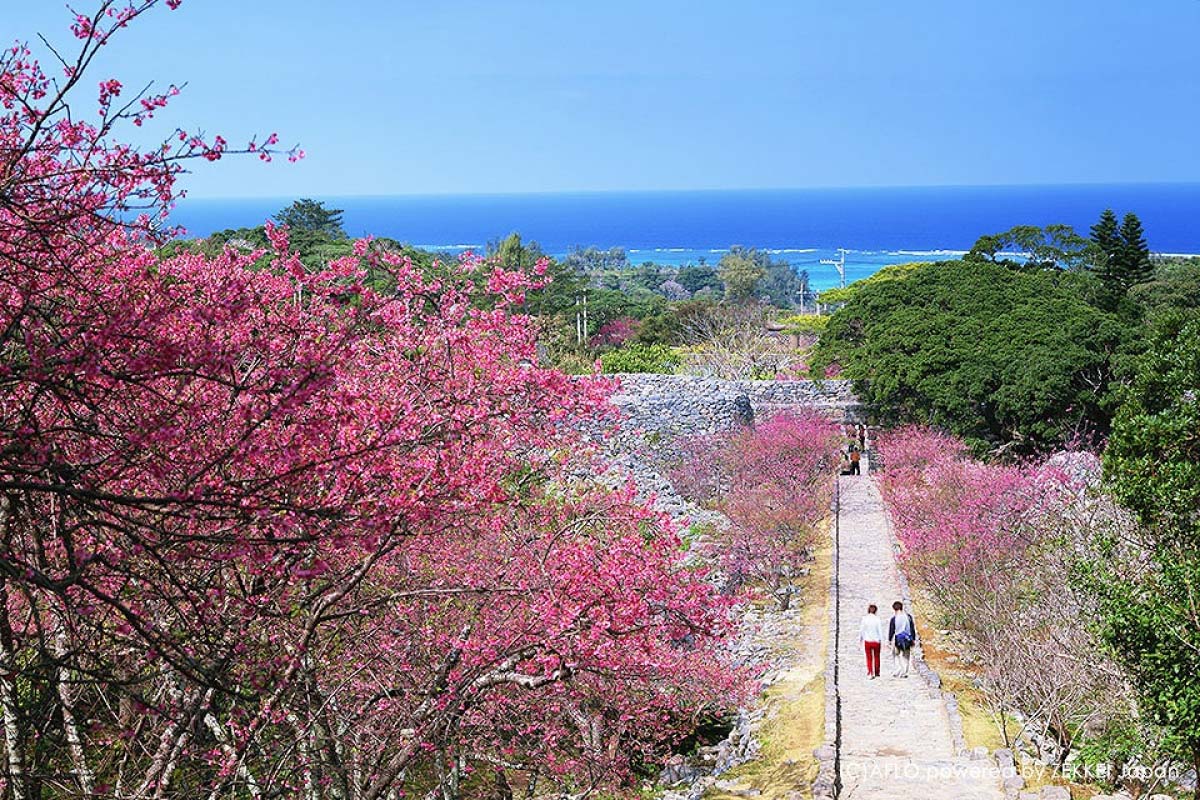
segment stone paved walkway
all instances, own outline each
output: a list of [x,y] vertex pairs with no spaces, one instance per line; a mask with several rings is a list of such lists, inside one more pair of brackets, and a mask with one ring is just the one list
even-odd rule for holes
[[939,691],[930,686],[913,668],[905,679],[891,677],[892,660],[885,641],[881,678],[868,680],[858,626],[869,602],[877,604],[886,629],[892,603],[901,598],[894,554],[881,497],[873,481],[865,475],[841,477],[840,568],[840,692],[842,700],[841,798],[845,800],[1001,800],[1004,796],[992,762],[956,755],[947,712]]

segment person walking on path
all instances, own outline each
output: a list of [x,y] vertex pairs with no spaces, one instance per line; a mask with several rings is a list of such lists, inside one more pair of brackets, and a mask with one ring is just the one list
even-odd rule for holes
[[857,475],[861,475],[860,468],[861,452],[853,445],[851,445],[849,454],[850,464],[850,474]]
[[906,678],[909,672],[911,657],[911,650],[916,641],[916,633],[915,622],[912,616],[904,611],[902,602],[897,601],[893,603],[894,614],[889,623],[888,640],[892,646],[894,668],[892,676]]
[[870,679],[874,679],[880,676],[881,645],[882,639],[882,624],[876,613],[878,607],[874,604],[869,604],[867,614],[862,617],[860,625],[860,640],[863,642],[866,656],[867,672]]

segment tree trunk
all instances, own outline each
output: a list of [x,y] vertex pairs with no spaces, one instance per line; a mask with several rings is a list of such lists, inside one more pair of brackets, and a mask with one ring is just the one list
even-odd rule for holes
[[69,655],[63,621],[60,617],[55,624],[59,627],[54,636],[54,647],[56,662],[55,679],[59,700],[64,733],[73,769],[82,797],[90,797],[94,790],[94,776],[88,764],[85,750],[74,713],[74,690],[70,683],[74,679],[72,671],[64,665]]
[[[13,636],[8,617],[8,595],[5,581],[0,578],[0,707],[2,711],[8,778],[8,787],[12,800],[25,800],[29,797],[17,702],[15,682],[16,670]],[[7,517],[8,501],[5,497],[0,515]]]

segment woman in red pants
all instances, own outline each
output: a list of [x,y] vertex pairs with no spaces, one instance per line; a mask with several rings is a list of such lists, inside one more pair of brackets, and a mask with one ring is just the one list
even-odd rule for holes
[[860,640],[863,642],[866,656],[868,677],[873,680],[880,675],[880,659],[882,635],[882,623],[876,615],[877,609],[876,604],[869,604],[867,614],[863,616],[860,626]]

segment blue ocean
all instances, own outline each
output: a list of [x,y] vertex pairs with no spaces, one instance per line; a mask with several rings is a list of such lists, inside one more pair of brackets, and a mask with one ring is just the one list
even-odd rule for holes
[[[374,234],[449,253],[483,249],[487,243],[515,231],[553,255],[564,255],[576,246],[622,247],[635,265],[648,260],[667,265],[715,264],[732,244],[763,248],[808,273],[814,289],[829,288],[840,281],[835,267],[819,262],[834,259],[845,249],[846,280],[864,278],[887,264],[958,257],[982,234],[1000,232],[1018,224],[1068,223],[1084,235],[1103,209],[1111,207],[1120,215],[1132,210],[1142,219],[1152,251],[1171,254],[1200,253],[1200,184],[1166,184],[818,189],[660,192],[328,197],[316,197],[344,211],[345,229],[353,236]],[[295,198],[257,198],[253,199],[188,199],[181,202],[172,219],[194,237],[220,230],[260,224]]]

